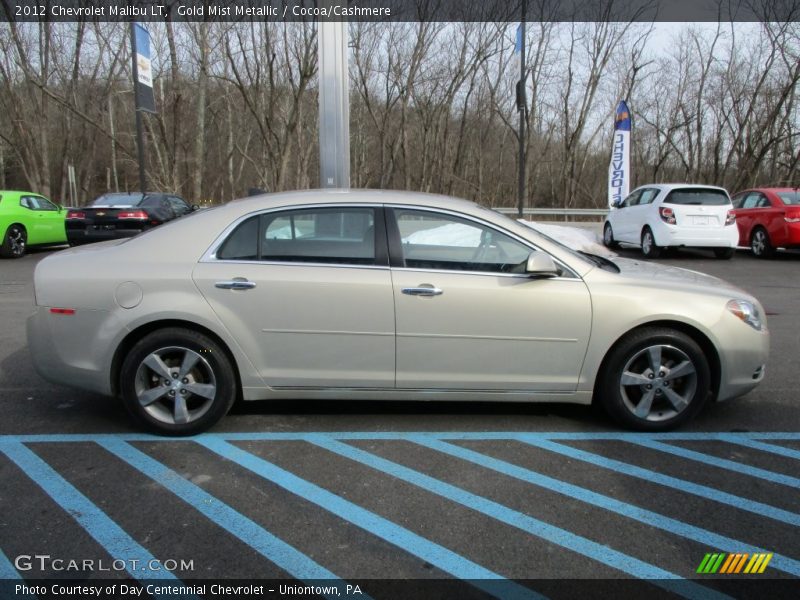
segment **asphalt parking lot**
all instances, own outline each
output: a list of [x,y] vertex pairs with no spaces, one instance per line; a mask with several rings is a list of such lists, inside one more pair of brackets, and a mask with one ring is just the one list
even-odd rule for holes
[[[239,406],[209,434],[181,441],[153,438],[134,430],[122,408],[112,400],[50,385],[32,371],[23,326],[33,304],[32,275],[35,263],[49,253],[41,250],[19,260],[0,262],[0,575],[3,596],[23,597],[7,583],[89,579],[131,584],[151,580],[173,585],[205,581],[299,580],[313,586],[339,581],[334,590],[312,590],[329,597],[499,597],[504,598],[575,597],[574,586],[587,598],[619,593],[628,580],[643,581],[636,591],[654,597],[763,597],[768,588],[775,597],[800,591],[800,415],[796,383],[800,341],[798,317],[800,253],[784,253],[774,260],[760,261],[741,251],[729,262],[701,252],[683,252],[658,261],[718,275],[755,294],[766,307],[772,343],[766,378],[757,390],[738,400],[707,407],[697,419],[677,433],[647,436],[622,432],[598,411],[588,407],[516,404],[263,402]],[[91,561],[91,568],[68,569],[69,561]],[[275,588],[260,595],[303,597]],[[183,596],[204,596],[210,589],[194,589]],[[360,596],[345,586],[360,585]]]

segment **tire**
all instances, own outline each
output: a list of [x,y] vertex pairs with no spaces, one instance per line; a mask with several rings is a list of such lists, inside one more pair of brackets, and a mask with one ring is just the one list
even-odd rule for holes
[[751,232],[750,241],[750,247],[753,255],[759,258],[770,258],[774,255],[775,250],[771,243],[768,232],[762,227],[757,227]]
[[9,226],[4,235],[0,247],[0,256],[7,258],[21,258],[25,254],[27,246],[27,233],[24,227],[18,224],[13,224]]
[[715,258],[725,260],[731,259],[734,255],[734,248],[716,248],[713,250]]
[[656,259],[660,257],[663,249],[657,245],[654,237],[649,227],[645,227],[642,232],[641,237],[641,247],[644,257],[648,259]]
[[120,373],[120,388],[124,405],[131,414],[150,431],[159,434],[178,436],[192,435],[210,428],[228,412],[237,395],[237,380],[233,365],[224,350],[214,341],[207,336],[195,331],[179,328],[165,328],[149,334],[136,343],[124,359]]
[[[648,327],[633,331],[612,348],[604,362],[602,377],[597,387],[602,405],[612,417],[625,426],[639,431],[662,431],[671,429],[691,419],[702,407],[710,396],[711,376],[708,362],[702,349],[693,339],[681,332],[666,328]],[[658,370],[653,370],[654,360]]]
[[611,248],[615,248],[618,246],[618,242],[615,241],[613,234],[612,226],[607,221],[604,226],[603,235],[603,243],[606,247]]

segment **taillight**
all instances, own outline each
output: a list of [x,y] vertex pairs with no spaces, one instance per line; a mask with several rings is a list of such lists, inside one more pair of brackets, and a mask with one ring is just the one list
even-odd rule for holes
[[727,226],[735,224],[736,220],[736,216],[734,212],[730,210],[727,213],[726,217],[725,226]]
[[117,214],[117,219],[138,219],[145,220],[149,218],[146,212],[142,210],[135,210],[131,211],[122,211]]
[[791,214],[787,214],[784,218],[785,222],[790,223],[796,223],[800,222],[800,213],[789,213]]
[[673,209],[668,207],[660,207],[659,212],[661,219],[668,224],[675,225],[676,221],[675,215]]
[[66,219],[85,219],[85,213],[86,212],[69,210],[66,215]]

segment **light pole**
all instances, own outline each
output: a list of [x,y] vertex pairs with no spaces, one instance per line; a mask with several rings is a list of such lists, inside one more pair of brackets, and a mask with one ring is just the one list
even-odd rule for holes
[[518,218],[523,218],[524,203],[525,195],[526,166],[525,147],[525,118],[527,106],[526,97],[525,72],[526,64],[526,8],[527,0],[522,0],[522,10],[520,30],[520,77],[517,86],[517,107],[519,115],[519,124],[518,128],[519,136],[519,147],[518,188],[517,200],[518,202]]

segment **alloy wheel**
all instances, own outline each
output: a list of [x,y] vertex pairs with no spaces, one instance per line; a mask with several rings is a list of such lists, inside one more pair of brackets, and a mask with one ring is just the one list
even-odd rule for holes
[[695,395],[697,388],[697,369],[687,354],[674,346],[662,344],[649,346],[637,352],[626,363],[619,381],[619,391],[625,407],[637,418],[653,422],[671,419],[686,410]]
[[7,236],[11,253],[15,258],[24,255],[26,247],[26,236],[24,231],[20,227],[14,226],[9,229]]
[[169,346],[154,351],[146,356],[140,363],[136,373],[134,387],[136,396],[143,410],[160,422],[172,425],[184,425],[200,419],[211,407],[217,394],[217,384],[214,372],[208,361],[196,351],[181,346]]

